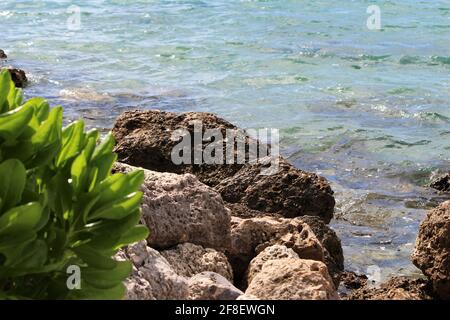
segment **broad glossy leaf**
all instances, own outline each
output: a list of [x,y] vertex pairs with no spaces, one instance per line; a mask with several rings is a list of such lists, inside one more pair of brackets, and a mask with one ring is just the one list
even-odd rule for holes
[[0,164],[0,198],[2,198],[2,203],[0,203],[0,213],[11,208],[19,202],[22,196],[26,181],[26,169],[20,161],[15,159],[10,159],[12,160],[7,160]]
[[10,140],[14,139],[20,135],[26,128],[27,123],[31,120],[34,110],[32,106],[23,106],[8,112],[0,114],[0,137],[2,137],[6,140]]

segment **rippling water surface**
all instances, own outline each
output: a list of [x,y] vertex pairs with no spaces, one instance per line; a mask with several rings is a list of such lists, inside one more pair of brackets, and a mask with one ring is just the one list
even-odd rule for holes
[[[381,31],[371,31],[366,28],[367,8],[373,2],[360,0],[346,1],[316,0],[255,1],[235,0],[195,1],[109,0],[47,1],[1,0],[0,5],[0,46],[13,58],[7,62],[28,71],[32,82],[25,94],[43,96],[68,107],[68,120],[83,116],[91,125],[107,130],[119,113],[130,108],[141,107],[177,111],[197,110],[214,112],[241,126],[249,128],[268,127],[281,129],[283,152],[299,167],[322,174],[330,180],[336,193],[337,203],[336,218],[332,224],[342,238],[348,269],[363,272],[380,266],[382,278],[395,274],[418,274],[409,259],[419,223],[426,211],[444,198],[423,187],[435,175],[449,168],[450,156],[450,0],[422,1],[407,0],[375,1],[381,10]],[[81,10],[81,29],[73,32],[67,28],[68,8],[77,4]]]

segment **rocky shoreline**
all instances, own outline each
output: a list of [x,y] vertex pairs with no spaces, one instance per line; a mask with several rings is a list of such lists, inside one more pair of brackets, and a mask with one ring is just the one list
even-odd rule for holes
[[[210,113],[192,112],[182,114],[153,110],[147,111],[138,110],[124,112],[116,121],[112,132],[116,140],[115,150],[119,160],[113,168],[114,172],[128,172],[142,168],[145,174],[141,222],[149,227],[150,235],[146,240],[122,249],[117,256],[118,260],[131,260],[134,272],[126,282],[127,299],[253,300],[263,299],[366,300],[413,300],[450,299],[450,201],[445,202],[437,208],[430,211],[420,227],[412,261],[424,274],[424,279],[393,278],[379,287],[374,287],[364,275],[358,275],[344,271],[344,257],[340,239],[328,225],[333,216],[335,203],[333,191],[325,178],[296,168],[283,157],[279,158],[279,171],[271,175],[260,175],[265,163],[223,164],[188,164],[174,165],[170,155],[177,142],[171,139],[173,131],[182,129],[193,135],[195,122],[202,122],[204,129],[217,128],[221,131],[238,128],[232,124]],[[450,174],[430,185],[442,192],[449,192]],[[11,73],[25,87],[27,77],[23,71],[8,67]],[[7,59],[6,54],[0,49],[0,59]],[[340,286],[346,288],[345,293],[338,290]],[[202,141],[203,147],[212,141]]]
[[[415,265],[423,271],[427,279],[411,279],[396,276],[375,289],[364,276],[355,275],[344,271],[344,258],[340,241],[328,224],[332,217],[334,204],[333,192],[325,178],[295,168],[282,158],[279,173],[269,176],[259,175],[260,166],[248,163],[238,167],[190,165],[174,166],[170,160],[170,151],[174,145],[170,138],[172,131],[182,128],[192,133],[192,121],[200,121],[208,127],[235,128],[232,124],[209,113],[193,112],[182,114],[158,111],[126,111],[117,120],[112,132],[117,141],[116,150],[120,161],[129,164],[117,164],[117,171],[133,171],[132,165],[145,168],[147,178],[144,187],[143,222],[153,231],[146,243],[138,244],[147,250],[159,250],[161,264],[152,261],[150,265],[135,264],[135,273],[127,284],[130,299],[146,299],[153,295],[159,299],[178,299],[180,296],[162,295],[150,285],[143,286],[139,283],[145,275],[139,268],[155,271],[163,263],[177,281],[173,285],[186,284],[183,299],[222,299],[226,296],[233,299],[348,299],[352,300],[387,299],[415,300],[448,299],[450,272],[450,202],[446,202],[428,214],[421,226],[412,260]],[[214,254],[216,263],[197,265],[206,256]],[[342,276],[348,294],[339,296],[338,291]],[[136,254],[134,247],[129,249],[128,258]],[[203,256],[193,262],[191,256]],[[196,272],[185,273],[186,267]],[[227,266],[218,270],[212,266]]]

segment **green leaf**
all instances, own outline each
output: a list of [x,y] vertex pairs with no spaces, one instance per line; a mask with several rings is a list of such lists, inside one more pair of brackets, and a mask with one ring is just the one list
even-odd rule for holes
[[20,232],[30,230],[34,230],[40,221],[42,216],[42,208],[40,204],[36,202],[21,206],[12,208],[0,217],[0,235],[9,234],[16,234]]
[[8,112],[0,114],[0,136],[6,140],[10,140],[14,139],[20,135],[25,129],[27,124],[31,119],[33,115],[34,111],[33,106],[23,106]]
[[12,159],[4,162],[0,164],[0,198],[3,200],[0,204],[0,213],[5,210],[7,210],[17,204],[20,200],[22,196],[24,189],[26,181],[26,171],[24,165],[18,160]]

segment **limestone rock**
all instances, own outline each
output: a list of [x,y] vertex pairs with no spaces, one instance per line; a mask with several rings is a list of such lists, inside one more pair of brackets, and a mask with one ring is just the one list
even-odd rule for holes
[[216,273],[212,272],[202,272],[190,278],[188,282],[189,286],[190,293],[189,298],[191,300],[236,300],[238,297],[243,295],[243,292],[233,286],[227,279],[220,275]]
[[294,258],[283,258],[285,259],[272,260],[265,262],[260,272],[256,274],[245,293],[261,299],[274,300],[335,300],[339,299],[333,283],[328,273],[326,265],[318,261],[306,260]]
[[268,247],[253,259],[250,264],[247,273],[247,283],[251,283],[253,279],[261,270],[263,266],[267,261],[280,259],[287,258],[300,259],[297,253],[283,245],[275,245]]
[[427,216],[421,224],[416,242],[415,250],[412,255],[412,262],[432,281],[435,292],[443,299],[450,299],[450,201],[446,201],[437,208],[428,212]]
[[[161,250],[170,248],[179,244],[188,242],[210,248],[221,250],[228,248],[230,243],[230,212],[225,206],[219,194],[211,188],[203,184],[194,176],[190,174],[181,175],[170,173],[164,173],[144,170],[145,180],[141,188],[143,192],[142,213],[142,222],[150,229],[150,235],[147,240],[150,247]],[[119,163],[115,163],[113,170],[117,172],[128,172],[138,168]]]
[[242,287],[245,287],[245,281],[244,276],[251,260],[259,253],[267,247],[278,244],[290,248],[297,253],[300,258],[318,260],[323,261],[324,258],[322,246],[311,230],[308,225],[299,218],[293,219],[289,219],[270,217],[263,217],[247,219],[232,217],[231,238],[231,246],[227,254],[234,271],[235,279]]
[[189,288],[187,279],[176,274],[176,273],[170,265],[168,261],[155,250],[147,246],[146,241],[144,241],[131,245],[122,250],[121,255],[125,257],[133,263],[133,273],[125,283],[127,289],[126,298],[136,300],[146,300],[150,299],[161,300],[183,300],[188,298],[189,294]]
[[233,272],[226,256],[222,253],[210,248],[204,248],[200,246],[189,243],[185,243],[179,245],[173,249],[162,251],[160,252],[162,256],[166,258],[177,274],[186,277],[191,277],[199,273],[208,271],[217,273],[224,277],[231,282],[233,281]]

